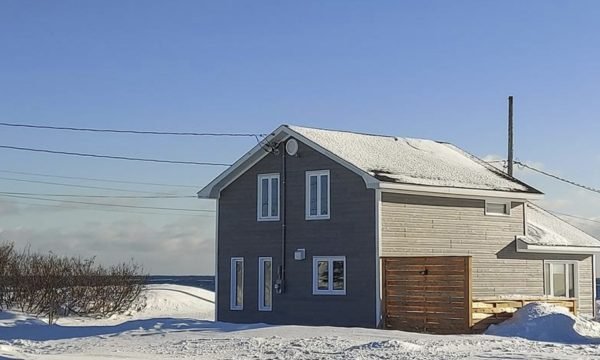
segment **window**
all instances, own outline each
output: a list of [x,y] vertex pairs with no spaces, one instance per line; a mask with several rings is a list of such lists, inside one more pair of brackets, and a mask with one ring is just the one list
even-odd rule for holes
[[328,170],[324,170],[320,171],[310,171],[306,172],[306,219],[329,219],[330,215],[330,174]]
[[511,203],[510,201],[504,201],[506,202],[498,201],[487,201],[486,199],[485,204],[485,214],[488,215],[510,215]]
[[262,174],[258,176],[257,219],[260,221],[275,221],[279,220],[279,201],[280,197],[279,190],[279,174]]
[[544,261],[544,289],[546,295],[561,297],[575,298],[577,295],[577,266],[576,262],[560,261]]
[[346,260],[344,256],[330,257],[313,257],[313,295],[346,295],[346,268],[345,264]]
[[258,287],[259,291],[258,298],[258,311],[272,311],[272,257],[259,257],[259,268]]
[[244,262],[243,258],[239,257],[232,257],[231,260],[231,266],[230,289],[230,310],[243,310],[243,299],[244,277]]

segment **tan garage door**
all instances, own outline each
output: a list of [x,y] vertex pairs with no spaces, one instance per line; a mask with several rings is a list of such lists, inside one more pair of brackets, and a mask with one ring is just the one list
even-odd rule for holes
[[447,334],[469,332],[470,328],[471,308],[471,257],[393,257],[383,258],[383,296],[385,327],[389,329]]

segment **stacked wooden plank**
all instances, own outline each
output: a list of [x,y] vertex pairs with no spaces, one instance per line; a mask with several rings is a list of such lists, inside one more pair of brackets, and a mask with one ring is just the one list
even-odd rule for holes
[[513,313],[527,304],[534,302],[544,302],[567,308],[573,314],[577,314],[577,300],[574,298],[562,299],[543,297],[524,297],[522,298],[505,299],[495,298],[479,298],[473,299],[472,306],[472,328],[473,332],[483,332],[490,324],[497,324],[512,317]]

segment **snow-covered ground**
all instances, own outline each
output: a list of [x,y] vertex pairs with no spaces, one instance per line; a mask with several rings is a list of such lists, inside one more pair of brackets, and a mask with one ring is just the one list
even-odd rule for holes
[[[174,285],[151,285],[144,293],[144,299],[130,313],[106,319],[92,319],[76,318],[60,319],[57,325],[49,326],[42,321],[25,315],[12,312],[0,313],[0,357],[14,359],[178,359],[182,358],[201,359],[589,359],[600,357],[600,333],[596,333],[595,323],[586,323],[587,337],[568,338],[563,335],[577,330],[574,326],[579,320],[546,308],[528,309],[519,320],[496,328],[497,334],[529,336],[523,329],[543,320],[545,327],[566,327],[565,331],[556,330],[549,335],[561,342],[539,342],[520,338],[483,335],[440,336],[395,331],[353,328],[251,325],[238,325],[213,322],[213,293],[200,289]],[[565,321],[563,315],[575,322]],[[555,320],[548,320],[547,314]]]

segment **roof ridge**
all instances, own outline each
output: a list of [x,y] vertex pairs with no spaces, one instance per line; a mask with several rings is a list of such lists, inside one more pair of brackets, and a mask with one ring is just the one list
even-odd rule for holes
[[294,128],[298,128],[330,132],[345,133],[357,135],[376,137],[380,137],[398,139],[422,140],[436,142],[442,144],[452,144],[449,142],[430,139],[411,137],[392,135],[376,134],[357,131],[343,130],[331,129],[327,128],[323,128],[308,126],[304,126],[288,124],[283,125],[289,128],[289,129],[294,130]]

